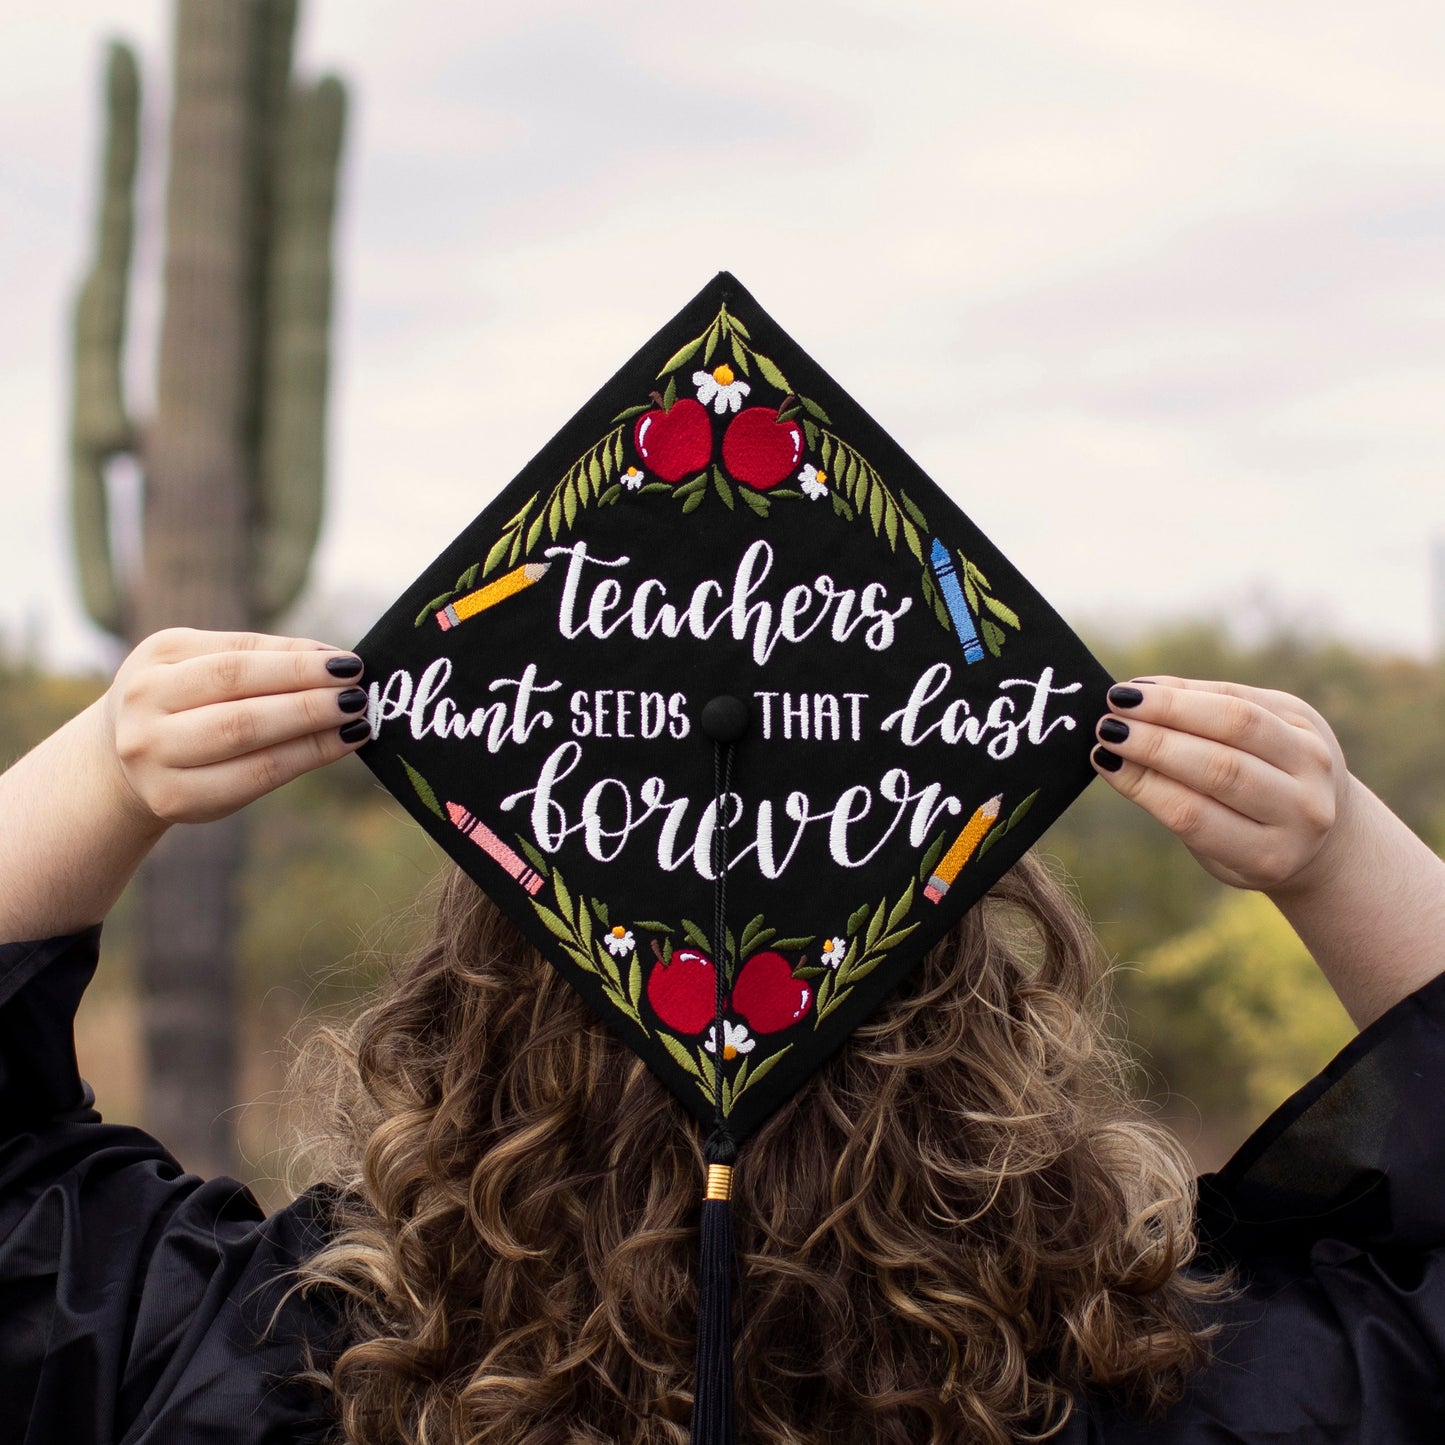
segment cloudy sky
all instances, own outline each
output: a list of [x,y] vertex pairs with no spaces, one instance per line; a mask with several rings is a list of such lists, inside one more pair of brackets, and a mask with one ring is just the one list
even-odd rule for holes
[[[1445,535],[1445,9],[1435,0],[1089,0],[897,0],[649,6],[509,0],[484,5],[307,0],[299,66],[342,73],[354,95],[341,216],[330,512],[306,619],[345,645],[530,456],[593,388],[718,268],[728,268],[896,436],[1067,614],[1088,624],[1134,629],[1162,616],[1215,615],[1248,633],[1282,620],[1417,654],[1430,645],[1429,539]],[[109,655],[78,609],[66,530],[67,306],[90,242],[104,38],[122,32],[140,49],[147,90],[149,233],[137,257],[131,371],[139,408],[152,388],[169,5],[152,0],[69,0],[59,7],[10,6],[0,34],[0,266],[6,279],[6,324],[0,328],[0,423],[9,445],[0,509],[0,634],[38,636],[52,659],[80,665]]]

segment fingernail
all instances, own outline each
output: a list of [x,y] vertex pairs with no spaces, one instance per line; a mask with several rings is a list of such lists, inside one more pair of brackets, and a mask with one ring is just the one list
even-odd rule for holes
[[1111,773],[1116,772],[1121,768],[1124,760],[1121,756],[1102,747],[1096,747],[1092,754],[1092,759],[1096,766],[1103,770]]
[[363,668],[363,663],[359,657],[349,654],[330,657],[325,664],[328,673],[335,677],[345,679],[359,676]]
[[367,737],[372,729],[368,720],[358,718],[344,725],[339,730],[339,735],[342,741],[348,744],[357,742]]
[[1111,688],[1108,693],[1108,700],[1117,707],[1133,707],[1139,705],[1143,700],[1144,696],[1140,688],[1124,685],[1118,685]]
[[1103,720],[1098,726],[1098,735],[1103,741],[1113,743],[1121,743],[1127,740],[1130,734],[1130,730],[1126,722],[1112,717]]
[[368,697],[366,691],[360,688],[349,688],[337,695],[336,702],[341,712],[347,714],[353,714],[361,712],[366,706]]

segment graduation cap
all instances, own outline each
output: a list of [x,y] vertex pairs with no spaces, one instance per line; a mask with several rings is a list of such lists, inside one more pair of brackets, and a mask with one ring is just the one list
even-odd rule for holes
[[721,273],[640,349],[423,573],[356,648],[368,666],[372,738],[360,754],[387,787],[701,1123],[707,1135],[694,1441],[732,1439],[730,1172],[740,1144],[842,1046],[936,942],[1057,818],[1093,776],[1088,755],[1110,677],[1038,592],[898,446],[729,276]]

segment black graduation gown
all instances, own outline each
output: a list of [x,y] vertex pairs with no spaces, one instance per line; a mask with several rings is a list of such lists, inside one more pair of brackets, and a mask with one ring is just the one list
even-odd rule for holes
[[[75,1066],[71,1019],[95,966],[98,928],[73,937],[0,947],[0,1445],[285,1445],[322,1439],[332,1427],[323,1399],[292,1380],[307,1344],[323,1355],[336,1345],[339,1324],[324,1302],[289,1300],[264,1339],[261,1332],[285,1294],[286,1271],[325,1237],[328,1195],[317,1189],[268,1219],[241,1185],[186,1175],[158,1143],[137,1129],[103,1124]],[[1445,987],[1445,976],[1398,1004],[1271,1117],[1220,1173],[1201,1180],[1200,1226],[1214,1258],[1240,1265],[1246,1290],[1223,1311],[1215,1362],[1195,1377],[1187,1398],[1161,1422],[1134,1421],[1086,1397],[1060,1439],[1068,1445],[1352,1442],[1357,1445],[1404,1445],[1445,1439]]]

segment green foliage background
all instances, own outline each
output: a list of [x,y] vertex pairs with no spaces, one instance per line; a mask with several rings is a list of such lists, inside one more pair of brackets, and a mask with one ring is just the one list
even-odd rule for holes
[[[1354,1030],[1293,933],[1266,900],[1218,885],[1152,820],[1095,783],[1040,844],[1065,868],[1113,961],[1118,1015],[1140,1062],[1140,1083],[1161,1105],[1205,1166],[1218,1163],[1267,1112],[1321,1067]],[[357,761],[350,760],[285,788],[253,808],[253,846],[244,887],[248,905],[243,951],[248,1011],[265,1019],[260,1037],[275,1040],[306,1014],[347,1008],[379,978],[387,958],[407,949],[428,926],[429,883],[441,856]],[[1232,643],[1212,624],[1156,632],[1131,643],[1094,636],[1089,643],[1117,678],[1171,675],[1229,679],[1294,693],[1316,706],[1335,728],[1353,771],[1437,850],[1445,849],[1445,667],[1285,634],[1256,647]],[[99,694],[103,679],[58,677],[0,658],[0,764],[7,764]],[[101,996],[126,993],[130,972],[129,902],[123,899],[108,926],[106,962],[96,986]],[[252,1158],[265,1158],[276,1121],[262,1108],[249,1145]],[[133,1117],[137,1099],[104,1095],[101,1104],[111,1118]]]

